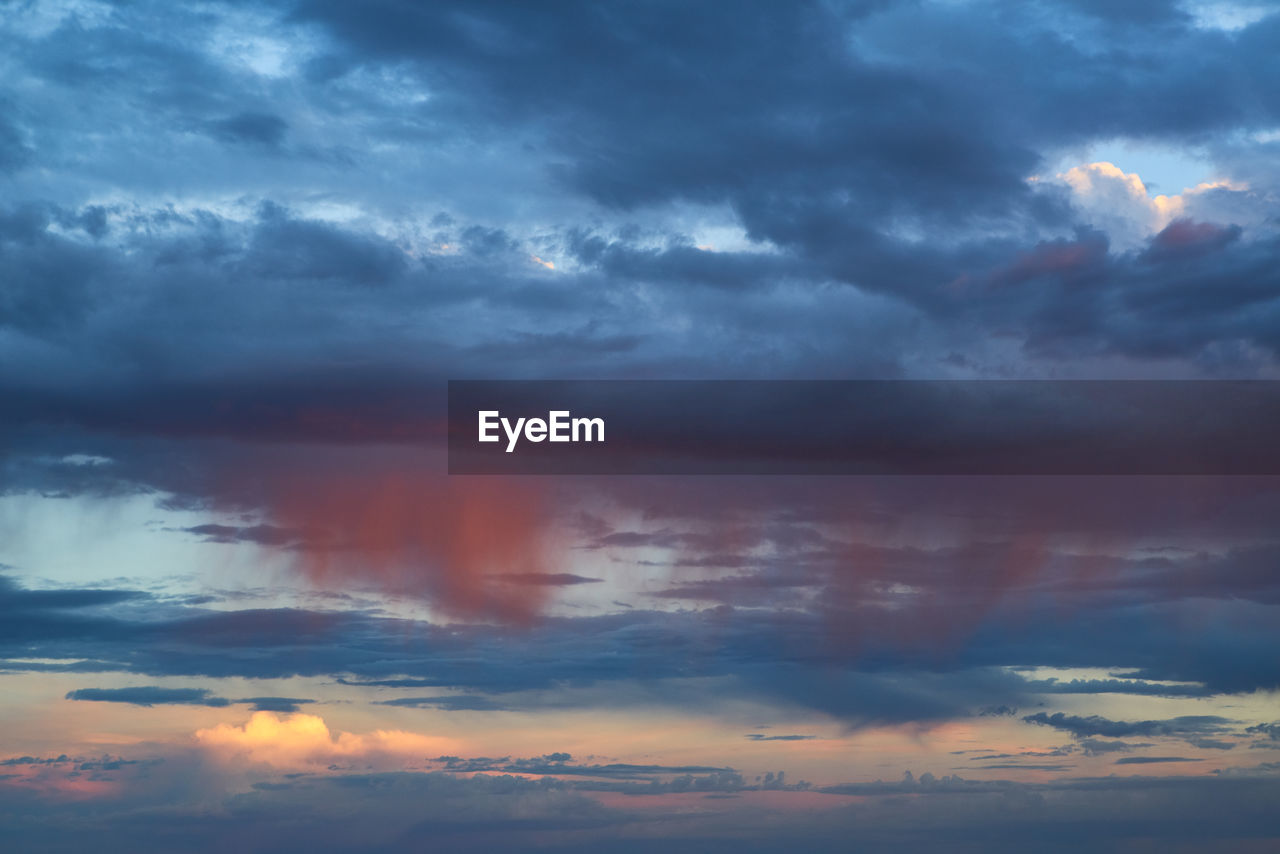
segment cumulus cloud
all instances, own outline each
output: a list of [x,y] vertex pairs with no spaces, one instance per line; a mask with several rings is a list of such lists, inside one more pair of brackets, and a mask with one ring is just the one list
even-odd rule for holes
[[447,737],[424,735],[396,730],[376,730],[370,733],[332,732],[321,717],[304,713],[280,714],[270,711],[257,711],[242,725],[222,723],[210,728],[197,730],[194,736],[196,745],[219,761],[257,763],[285,769],[325,768],[332,765],[358,763],[361,768],[392,765],[402,767],[406,761],[455,746],[455,740]]
[[[1125,171],[1114,163],[1099,161],[1075,166],[1053,177],[1070,189],[1071,197],[1084,222],[1106,234],[1117,251],[1141,250],[1153,235],[1159,234],[1179,221],[1206,219],[1218,225],[1201,224],[1200,229],[1212,228],[1218,231],[1234,228],[1238,236],[1241,223],[1256,228],[1265,226],[1265,217],[1260,217],[1255,207],[1257,195],[1247,184],[1229,179],[1204,181],[1173,194],[1152,194],[1138,173]],[[1181,226],[1165,238],[1184,232],[1189,226]],[[1037,183],[1046,179],[1036,178]]]

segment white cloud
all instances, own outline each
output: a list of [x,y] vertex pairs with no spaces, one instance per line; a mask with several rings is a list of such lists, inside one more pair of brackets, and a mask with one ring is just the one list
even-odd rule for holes
[[1057,174],[1055,178],[1070,187],[1075,204],[1088,222],[1108,235],[1115,249],[1123,251],[1139,248],[1153,235],[1176,219],[1193,215],[1196,198],[1214,190],[1247,191],[1245,186],[1225,180],[1203,182],[1174,195],[1159,194],[1152,196],[1137,172],[1126,172],[1111,162],[1101,161],[1076,166]]

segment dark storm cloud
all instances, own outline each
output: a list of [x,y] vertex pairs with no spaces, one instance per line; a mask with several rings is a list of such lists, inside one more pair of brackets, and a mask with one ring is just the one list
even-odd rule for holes
[[[1190,354],[1223,337],[1242,337],[1275,352],[1276,342],[1262,326],[1225,316],[1217,326],[1182,313],[1190,328],[1169,331],[1162,347],[1120,322],[1144,320],[1135,308],[1109,329],[1100,306],[1138,282],[1156,289],[1167,271],[1149,266],[1162,258],[1169,234],[1158,235],[1141,265],[1108,256],[1105,237],[1081,292],[1064,291],[1054,274],[1011,291],[948,292],[948,284],[996,270],[1018,251],[1010,242],[974,240],[961,249],[911,246],[877,228],[912,219],[960,230],[977,223],[1066,223],[1070,217],[1060,200],[1030,192],[1023,179],[1037,167],[1044,147],[1120,135],[1179,137],[1274,125],[1280,106],[1257,86],[1277,70],[1269,42],[1278,25],[1274,15],[1233,37],[1190,27],[1190,18],[1162,4],[1116,16],[1094,3],[1061,8],[1131,22],[1161,20],[1159,29],[1089,30],[1089,38],[1124,50],[1097,50],[1043,28],[1047,19],[1010,7],[997,27],[969,7],[904,7],[864,18],[802,3],[740,11],[658,4],[608,12],[575,5],[576,14],[560,16],[455,9],[447,4],[424,10],[388,5],[356,21],[340,4],[318,2],[299,5],[297,17],[327,26],[337,45],[337,67],[410,60],[441,94],[440,114],[522,127],[541,134],[560,157],[554,166],[572,186],[606,205],[630,208],[683,199],[729,203],[752,236],[787,248],[806,272],[896,294],[954,321],[1028,323],[1035,348],[1050,351],[1072,338],[1079,346],[1146,355]],[[578,258],[613,276],[642,276],[649,281],[751,282],[759,270],[730,273],[732,261],[686,249],[652,250],[584,236],[574,244]],[[1226,287],[1223,306],[1245,307],[1250,271],[1274,268],[1275,248],[1265,243],[1213,259],[1240,271],[1240,288]],[[1186,68],[1149,72],[1173,41],[1192,60]],[[942,49],[902,36],[911,27],[938,34]],[[869,61],[837,35],[845,31],[880,61]],[[1222,234],[1239,234],[1231,224],[1204,225]],[[1002,70],[997,78],[980,72],[993,64]],[[1205,295],[1223,290],[1189,284]]]
[[[1011,334],[1049,363],[1083,354],[1202,361],[1199,370],[1247,370],[1245,343],[1273,355],[1275,241],[1225,220],[1166,228],[1144,253],[1120,254],[1058,195],[1025,183],[1058,148],[1116,136],[1179,141],[1227,138],[1276,125],[1277,102],[1259,82],[1274,76],[1275,15],[1232,35],[1191,27],[1188,18],[1153,5],[1108,18],[1161,24],[1112,30],[1087,23],[1102,4],[1064,4],[1039,11],[925,4],[641,5],[606,10],[571,3],[557,14],[502,6],[378,4],[355,15],[341,3],[311,2],[259,8],[252,23],[265,38],[296,45],[310,72],[253,72],[205,42],[166,35],[202,31],[183,10],[145,4],[114,8],[98,22],[68,20],[41,35],[15,31],[17,70],[49,88],[51,106],[30,133],[51,177],[46,186],[24,183],[17,204],[60,208],[93,240],[110,231],[120,242],[93,251],[38,224],[4,261],[10,282],[4,321],[56,344],[80,340],[58,372],[77,392],[96,385],[87,368],[152,376],[147,365],[163,364],[174,382],[213,375],[295,375],[300,365],[430,363],[441,373],[489,373],[516,363],[532,374],[641,371],[650,375],[747,373],[902,372],[975,350],[990,333]],[[211,195],[265,202],[255,216],[118,200],[106,222],[82,205],[84,175],[66,152],[78,139],[93,144],[94,180],[128,194],[170,190],[164,166],[137,169],[138,152],[156,146],[154,163],[201,176]],[[434,192],[436,174],[402,177],[407,144],[448,165],[466,150],[540,175],[505,191],[500,176]],[[691,201],[715,206],[760,241],[759,250],[702,251],[670,205]],[[423,196],[442,209],[493,198],[489,220],[445,215],[406,228],[402,201]],[[384,219],[380,230],[361,217],[326,222],[285,208],[333,200]],[[832,287],[834,281],[890,297],[887,327]],[[524,199],[555,199],[531,236],[512,213]],[[301,153],[339,146],[361,149],[357,161],[314,163]],[[687,335],[657,319],[716,317],[709,335]],[[574,261],[548,277],[529,258],[552,252]],[[463,302],[476,308],[467,321],[430,319]],[[34,123],[34,106],[9,93],[24,126]],[[131,118],[90,135],[117,108]],[[332,185],[337,192],[300,197],[295,188]],[[459,248],[457,254],[421,253],[422,243]],[[248,9],[212,7],[209,16],[249,14]],[[1171,50],[1188,59],[1174,66],[1160,61]],[[584,198],[601,214],[580,215]]]
[[[346,50],[345,62],[415,61],[427,79],[453,79],[443,110],[505,123],[547,125],[549,141],[563,160],[557,167],[569,184],[609,206],[631,207],[679,198],[733,202],[753,231],[775,240],[841,190],[857,188],[856,201],[843,214],[913,210],[1007,212],[1012,199],[1027,196],[1018,170],[1033,167],[1036,155],[986,128],[986,136],[960,130],[977,116],[992,117],[975,96],[904,71],[873,66],[851,53],[841,35],[867,6],[836,11],[816,4],[754,4],[747,9],[672,4],[605,10],[573,4],[571,14],[474,11],[443,5],[427,11],[386,4],[375,15],[354,17],[339,3],[300,4],[298,17],[323,23]],[[836,223],[817,219],[833,237]],[[629,93],[625,103],[614,97],[616,90]]]

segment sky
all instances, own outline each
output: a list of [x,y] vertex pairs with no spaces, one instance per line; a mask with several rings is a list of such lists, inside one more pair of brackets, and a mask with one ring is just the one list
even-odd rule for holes
[[[449,476],[445,383],[463,379],[1277,380],[1280,368],[1280,3],[1225,0],[849,0],[845,2],[152,2],[0,0],[0,833],[20,852],[672,851],[1266,852],[1280,839],[1280,476]],[[946,413],[914,430],[948,435]]]

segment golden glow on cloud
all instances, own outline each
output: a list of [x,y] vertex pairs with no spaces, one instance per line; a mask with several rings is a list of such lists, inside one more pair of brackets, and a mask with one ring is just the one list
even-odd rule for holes
[[356,762],[375,767],[402,766],[408,758],[418,764],[423,758],[457,750],[458,744],[455,739],[429,736],[397,730],[376,730],[367,734],[332,732],[320,716],[301,713],[283,715],[259,710],[243,726],[224,723],[197,731],[194,736],[199,746],[218,758],[229,762],[244,761],[267,764],[279,768],[294,768]]

